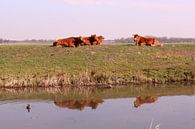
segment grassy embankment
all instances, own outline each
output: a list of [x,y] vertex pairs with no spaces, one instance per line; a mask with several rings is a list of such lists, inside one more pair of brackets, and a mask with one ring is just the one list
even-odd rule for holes
[[60,86],[75,85],[79,86],[82,85],[127,84],[158,83],[183,82],[188,81],[195,81],[195,44],[184,45],[180,44],[176,45],[166,45],[162,47],[145,47],[122,45],[110,45],[96,46],[73,48],[55,48],[44,45],[0,45],[0,85],[8,87],[33,86]]

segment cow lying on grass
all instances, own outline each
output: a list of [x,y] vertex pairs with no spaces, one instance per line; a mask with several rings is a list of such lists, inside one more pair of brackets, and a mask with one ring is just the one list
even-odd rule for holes
[[60,39],[54,42],[53,45],[53,46],[60,47],[58,46],[67,47],[75,47],[89,45],[101,45],[104,38],[105,37],[101,36],[92,35],[89,37],[71,37],[63,39]]
[[92,35],[89,37],[84,37],[82,38],[83,42],[83,45],[101,45],[104,38],[105,37],[101,36]]
[[135,41],[136,45],[140,46],[144,45],[149,46],[161,46],[160,42],[156,39],[152,37],[144,37],[137,34],[135,34],[134,36],[133,34],[134,43]]
[[70,38],[60,39],[59,39],[53,43],[53,46],[60,47],[77,47],[83,42],[81,37],[68,37]]
[[105,37],[101,36],[91,35],[90,39],[91,45],[101,45],[104,38]]

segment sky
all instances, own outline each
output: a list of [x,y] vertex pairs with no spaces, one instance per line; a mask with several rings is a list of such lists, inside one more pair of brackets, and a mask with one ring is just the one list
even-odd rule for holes
[[124,37],[130,37],[134,34],[146,35],[162,37],[195,37],[195,0],[0,0],[0,38],[16,40],[31,39],[54,39],[72,36],[88,36],[92,34],[103,35],[107,39],[114,39]]

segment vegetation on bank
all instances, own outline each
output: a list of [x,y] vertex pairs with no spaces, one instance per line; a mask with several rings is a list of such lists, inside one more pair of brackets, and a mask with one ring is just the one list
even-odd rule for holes
[[174,82],[195,81],[195,44],[190,44],[166,45],[162,47],[148,47],[142,46],[142,47],[124,44],[122,45],[112,45],[92,46],[86,47],[86,46],[75,48],[57,48],[44,45],[0,45],[0,85],[4,87],[38,86],[62,86],[75,85],[79,86],[84,85],[97,85],[95,86],[122,84],[131,84],[154,83],[167,83]]
[[30,88],[1,88],[0,91],[0,101],[11,100],[57,100],[61,101],[66,100],[86,100],[105,99],[126,98],[131,98],[140,97],[159,96],[157,97],[166,96],[172,96],[189,95],[187,96],[195,95],[195,84],[175,84],[168,85],[148,86],[144,85],[140,86],[120,86],[111,88],[101,89],[103,88],[89,87],[42,87],[36,88],[38,87]]

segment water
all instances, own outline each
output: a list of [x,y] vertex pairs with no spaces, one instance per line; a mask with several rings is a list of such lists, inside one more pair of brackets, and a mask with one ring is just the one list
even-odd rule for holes
[[[26,90],[21,91],[17,90],[13,94],[13,90],[11,93],[6,91],[0,92],[1,99],[0,104],[0,129],[71,129],[149,129],[152,120],[153,122],[153,126],[160,124],[160,129],[195,129],[195,92],[194,87],[172,87],[170,88],[156,88],[130,89],[126,88],[105,90],[96,91],[96,90],[89,91],[85,93],[77,90],[72,93],[72,90],[67,90],[70,92],[62,92],[66,94],[59,95],[59,89],[57,92],[53,93],[43,91],[41,92],[37,90],[22,95],[16,98],[16,94],[26,92]],[[134,92],[137,96],[132,97]],[[148,91],[152,92],[150,97]],[[132,94],[127,95],[127,91]],[[91,95],[93,92],[94,96]],[[79,96],[80,99],[76,98]],[[8,95],[4,94],[8,93]]]

